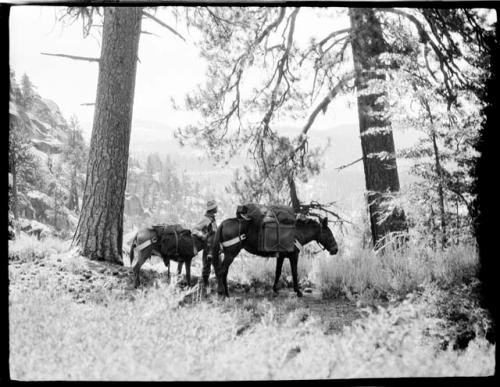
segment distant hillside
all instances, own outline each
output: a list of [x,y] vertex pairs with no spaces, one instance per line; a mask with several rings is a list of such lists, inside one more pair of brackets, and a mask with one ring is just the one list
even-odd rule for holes
[[[357,125],[332,125],[331,129],[323,130],[311,129],[309,134],[311,146],[325,146],[330,140],[330,146],[326,149],[323,160],[324,166],[320,175],[313,178],[306,184],[300,183],[298,187],[300,198],[305,201],[314,200],[326,202],[334,201],[347,212],[358,209],[363,206],[365,183],[362,161],[341,170],[336,169],[361,157],[361,148]],[[131,156],[139,160],[146,160],[148,155],[156,153],[162,158],[168,155],[175,161],[177,169],[190,179],[197,182],[216,197],[224,197],[225,189],[233,179],[235,169],[240,168],[249,162],[244,155],[236,155],[227,166],[215,165],[213,161],[207,158],[202,150],[180,145],[173,135],[175,129],[166,123],[147,120],[135,119],[133,123],[130,146]],[[408,166],[402,161],[398,159],[398,167],[401,185],[407,184],[413,178],[407,174]],[[299,133],[301,128],[279,127],[278,130],[280,134],[292,137]],[[85,131],[90,139],[91,124],[87,122]]]
[[[330,140],[330,145],[326,150],[323,161],[325,166],[319,176],[312,178],[308,184],[301,184],[297,187],[302,200],[334,201],[341,203],[349,210],[361,203],[364,192],[364,173],[361,161],[340,171],[336,168],[345,165],[361,157],[361,148],[356,125],[340,125],[334,126],[329,130],[310,130],[310,146],[324,146]],[[134,120],[131,139],[131,154],[138,159],[145,159],[149,153],[158,153],[162,158],[169,154],[181,171],[185,171],[185,175],[208,187],[210,191],[221,195],[225,187],[229,185],[233,178],[235,169],[240,168],[249,162],[244,156],[236,155],[227,166],[216,165],[206,157],[201,149],[194,149],[187,146],[181,147],[173,136],[174,129],[163,123],[143,120]],[[402,161],[397,160],[402,185],[411,179],[407,173],[407,168]],[[278,132],[283,135],[293,136],[301,130],[296,128],[280,127]]]
[[[21,228],[26,230],[43,229],[48,232],[58,232],[66,235],[77,226],[77,211],[85,175],[83,162],[87,152],[82,135],[78,130],[76,122],[68,123],[55,102],[44,98],[37,94],[28,77],[24,75],[22,86],[18,86],[16,81],[11,73],[11,89],[9,105],[10,133],[9,169],[13,168],[17,175],[17,205]],[[23,148],[27,149],[26,155],[14,165],[15,155],[10,153]]]

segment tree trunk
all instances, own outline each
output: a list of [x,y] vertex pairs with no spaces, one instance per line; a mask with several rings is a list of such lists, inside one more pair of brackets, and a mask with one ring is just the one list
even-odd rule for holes
[[440,213],[441,229],[441,245],[444,250],[447,243],[447,239],[446,222],[444,200],[443,183],[442,172],[440,162],[439,153],[436,140],[436,135],[434,130],[431,135],[433,146],[434,155],[436,172],[438,176],[438,187],[437,187],[439,202]]
[[292,206],[295,212],[299,212],[300,206],[300,202],[297,195],[295,183],[292,175],[291,175],[289,176],[288,177],[288,182],[290,190],[290,194]]
[[79,202],[78,199],[78,190],[76,181],[77,175],[76,167],[75,167],[72,173],[71,180],[70,195],[68,201],[68,209],[73,210],[78,213]]
[[355,72],[356,76],[355,82],[357,91],[358,112],[362,152],[372,237],[374,246],[378,245],[381,240],[387,233],[406,230],[406,221],[404,212],[400,209],[396,209],[386,216],[384,212],[384,205],[387,200],[386,192],[394,193],[399,191],[400,187],[395,155],[395,148],[390,120],[385,114],[386,106],[383,100],[384,92],[371,92],[366,90],[371,80],[384,79],[384,74],[379,74],[383,67],[377,56],[386,51],[386,45],[383,38],[381,26],[375,15],[373,10],[364,8],[350,8],[349,13],[352,27],[351,40]]
[[434,125],[434,121],[429,103],[425,99],[421,98],[422,105],[425,107],[431,126],[431,132],[430,137],[432,142],[433,148],[435,167],[438,180],[438,185],[437,189],[438,193],[440,214],[441,230],[441,247],[444,249],[447,243],[446,219],[445,215],[444,196],[442,169],[441,167],[438,147],[437,144],[436,134]]
[[142,7],[105,7],[102,46],[99,69],[96,103],[83,200],[78,224],[73,242],[81,247],[81,254],[92,259],[121,262],[122,248],[124,198],[126,183],[130,136],[137,62],[138,47],[141,27]]
[[15,221],[15,225],[14,227],[16,236],[19,237],[20,232],[19,221],[19,206],[18,202],[17,179],[17,167],[16,162],[15,160],[12,164],[11,175],[12,173],[12,210]]

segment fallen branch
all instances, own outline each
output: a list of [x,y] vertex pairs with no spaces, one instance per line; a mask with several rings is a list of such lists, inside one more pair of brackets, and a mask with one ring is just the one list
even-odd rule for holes
[[100,62],[100,58],[96,58],[77,56],[64,54],[48,53],[41,52],[42,55],[53,56],[62,57],[75,60],[80,60],[92,62]]
[[84,106],[93,106],[96,104],[94,103],[82,103],[79,105]]
[[334,202],[326,203],[323,204],[316,201],[312,201],[308,204],[300,204],[300,212],[307,215],[318,216],[316,217],[321,218],[319,214],[310,211],[313,210],[319,210],[329,214],[333,215],[341,225],[341,227],[343,223],[347,223],[359,229],[362,229],[350,221],[343,218],[339,215],[328,208],[334,205]]

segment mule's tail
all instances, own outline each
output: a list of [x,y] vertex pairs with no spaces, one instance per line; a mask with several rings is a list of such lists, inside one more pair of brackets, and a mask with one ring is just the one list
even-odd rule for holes
[[129,255],[130,261],[130,265],[131,267],[134,259],[134,252],[136,245],[136,237],[134,237],[133,241],[132,241],[130,250]]
[[217,229],[212,244],[212,262],[216,276],[218,276],[220,264],[220,247],[223,222],[222,222]]

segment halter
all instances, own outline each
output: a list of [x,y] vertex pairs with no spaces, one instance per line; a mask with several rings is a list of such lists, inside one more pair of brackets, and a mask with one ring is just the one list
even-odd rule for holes
[[[322,240],[323,231],[322,230],[323,226],[322,228],[322,224],[323,223],[319,222],[319,226],[320,230],[319,235],[320,233],[319,239]],[[316,240],[316,242],[323,250],[327,250],[321,243]]]

